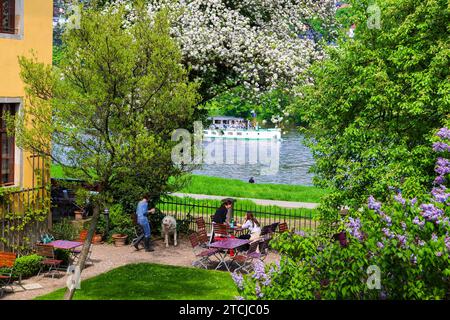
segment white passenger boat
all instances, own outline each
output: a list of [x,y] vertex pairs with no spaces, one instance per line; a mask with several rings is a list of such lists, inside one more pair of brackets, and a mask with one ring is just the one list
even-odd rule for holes
[[208,129],[203,130],[204,138],[242,139],[257,140],[281,140],[281,129],[277,128],[263,129],[257,126],[253,127],[249,121],[242,118],[221,116],[219,117],[213,117],[207,118],[213,122]]

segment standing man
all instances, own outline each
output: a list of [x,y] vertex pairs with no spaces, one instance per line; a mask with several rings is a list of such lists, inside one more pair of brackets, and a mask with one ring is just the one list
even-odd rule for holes
[[[136,211],[137,219],[138,224],[141,226],[144,232],[144,247],[146,252],[154,251],[154,249],[150,241],[151,233],[150,227],[148,219],[148,202],[149,196],[145,193],[142,200],[138,203]],[[134,244],[135,247],[138,248],[139,241]]]

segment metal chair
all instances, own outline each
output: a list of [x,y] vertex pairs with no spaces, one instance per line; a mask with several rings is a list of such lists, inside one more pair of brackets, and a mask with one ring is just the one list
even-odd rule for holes
[[15,261],[17,256],[16,253],[6,252],[0,252],[0,269],[4,270],[0,272],[0,297],[3,296],[6,287],[10,287],[13,291],[12,285],[13,279],[13,272]]
[[218,250],[213,248],[205,249],[200,247],[200,243],[198,239],[198,235],[197,233],[193,233],[189,235],[190,242],[195,256],[198,259],[192,262],[193,267],[194,266],[200,266],[206,269],[208,269],[208,265],[212,262],[210,259],[211,256],[213,256],[218,253]]
[[36,254],[41,256],[45,258],[41,261],[41,267],[38,273],[38,277],[44,267],[49,267],[47,274],[53,273],[52,274],[52,279],[54,276],[54,272],[51,271],[59,271],[58,268],[63,262],[63,260],[55,259],[54,247],[52,245],[42,244],[37,244],[36,247]]
[[280,223],[278,227],[279,227],[279,231],[280,233],[284,233],[284,232],[288,231],[288,227],[286,222],[282,222],[284,223]]
[[254,241],[249,244],[249,248],[247,252],[243,254],[238,254],[232,257],[232,262],[236,263],[239,266],[234,270],[236,271],[243,270],[247,272],[247,273],[251,271],[251,267],[253,266],[253,261],[254,259],[258,259],[262,261],[262,255],[256,251],[261,240],[258,240]]

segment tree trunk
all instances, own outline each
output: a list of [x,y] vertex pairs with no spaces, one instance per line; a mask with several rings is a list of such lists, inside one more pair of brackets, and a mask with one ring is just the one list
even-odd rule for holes
[[[78,265],[80,268],[80,276],[84,268],[85,264],[92,241],[96,228],[96,227],[100,213],[99,206],[98,204],[95,204],[92,218],[89,230],[81,252],[80,257],[78,261]],[[64,300],[72,300],[73,296],[75,292],[76,288],[72,289],[68,288],[64,296]]]

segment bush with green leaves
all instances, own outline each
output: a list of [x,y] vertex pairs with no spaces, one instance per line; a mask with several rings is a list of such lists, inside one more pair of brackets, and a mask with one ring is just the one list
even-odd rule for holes
[[111,206],[109,210],[109,227],[110,229],[108,234],[110,238],[114,234],[118,234],[127,235],[129,241],[134,235],[134,224],[130,213],[125,212],[121,204],[116,204]]
[[53,224],[50,234],[51,233],[55,239],[72,240],[76,239],[78,236],[78,231],[69,218],[63,218],[60,222]]
[[247,299],[261,298],[266,299],[450,299],[450,193],[447,188],[450,176],[450,130],[446,127],[438,130],[433,147],[434,151],[439,153],[436,161],[434,186],[430,192],[419,194],[410,200],[405,198],[396,189],[384,203],[377,201],[372,195],[360,210],[350,210],[349,215],[341,219],[336,231],[345,231],[348,236],[348,242],[341,243],[327,237],[285,233],[276,238],[272,244],[273,248],[279,251],[282,257],[279,265],[257,265],[254,273],[246,277],[233,275],[242,296]]
[[367,8],[375,2],[371,0],[351,0],[347,18],[356,25],[353,39],[345,36],[327,50],[327,59],[316,63],[309,73],[315,84],[301,87],[296,109],[307,124],[305,131],[315,159],[313,170],[316,185],[331,190],[321,207],[323,219],[321,226],[328,226],[338,218],[337,209],[341,206],[349,206],[357,210],[370,194],[383,201],[388,197],[388,186],[401,188],[404,196],[410,197],[428,190],[433,180],[434,157],[428,152],[429,140],[433,131],[443,126],[450,109],[450,87],[449,76],[450,38],[448,34],[448,22],[450,18],[450,10],[447,0],[418,1],[414,0],[377,0],[376,4],[380,11],[380,27],[373,26],[375,14]]
[[18,257],[15,262],[13,269],[13,276],[17,278],[20,274],[23,278],[27,278],[36,275],[39,271],[41,267],[41,262],[44,258],[36,254],[30,254],[32,255],[21,256],[23,257]]

